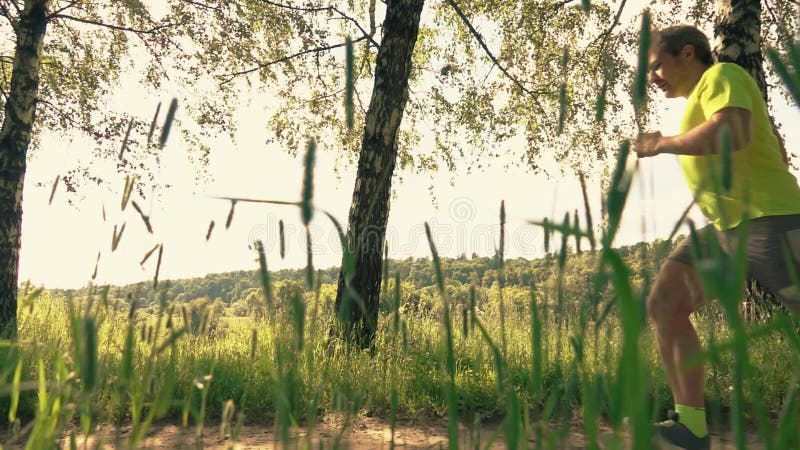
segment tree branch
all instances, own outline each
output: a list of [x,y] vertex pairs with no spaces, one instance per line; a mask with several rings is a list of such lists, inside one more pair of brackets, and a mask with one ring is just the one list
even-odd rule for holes
[[49,20],[54,17],[71,8],[78,4],[80,0],[74,0],[70,2],[65,6],[55,11],[49,15],[47,16],[47,20]]
[[162,56],[156,51],[148,40],[144,38],[144,36],[139,34],[135,34],[140,40],[155,62],[161,70],[161,76],[165,78],[166,80],[170,81],[169,73],[163,65]]
[[19,6],[16,1],[12,0],[10,0],[11,5],[13,6],[17,13],[17,17],[21,16],[23,12],[23,11],[22,7]]
[[331,7],[304,7],[281,3],[269,0],[261,0],[261,2],[270,5],[280,8],[287,9],[295,11],[304,12],[316,12],[329,11]]
[[172,23],[168,23],[156,26],[155,28],[145,30],[109,24],[89,19],[80,18],[62,14],[58,14],[50,17],[55,18],[71,20],[87,24],[108,28],[114,30],[134,33],[137,34],[154,34],[163,29],[181,24]]
[[627,0],[622,0],[618,10],[611,25],[600,35],[587,45],[587,49],[592,47],[598,40],[602,39],[601,48],[600,54],[604,53],[604,50],[607,43],[608,38],[612,32],[614,28],[618,25]]
[[[285,56],[269,62],[263,63],[249,69],[244,70],[219,76],[221,83],[219,84],[226,84],[230,82],[236,77],[249,74],[265,68],[279,63],[286,62],[297,57],[314,53],[319,53],[345,46],[345,43],[341,43],[332,45],[303,50],[294,54]],[[353,43],[359,42],[368,38],[362,37],[353,41]]]
[[570,3],[575,0],[563,0],[558,2],[554,5],[557,9],[558,8],[562,7]]
[[[476,39],[483,49],[486,54],[493,63],[506,76],[525,93],[531,96],[536,104],[541,109],[543,109],[539,101],[538,96],[540,93],[534,92],[527,88],[501,64],[488,47],[480,34],[474,27],[454,0],[446,0],[453,8],[464,24],[466,25],[470,32]],[[567,0],[561,3],[565,4],[572,0]]]
[[191,0],[181,0],[185,3],[186,3],[202,8],[215,11],[216,12],[221,13],[225,12],[222,9],[214,6],[199,2]]
[[782,35],[781,38],[785,41],[784,44],[791,45],[792,41],[791,35],[789,35],[781,22],[779,22],[768,0],[764,0],[764,3],[770,15],[778,30],[780,35]]
[[4,1],[0,1],[0,14],[8,20],[13,30],[16,32],[17,26],[16,21],[12,15]]
[[598,58],[594,66],[595,70],[600,66],[602,66],[602,71],[606,79],[607,70],[606,63],[603,62],[606,54],[606,49],[608,42],[608,40],[615,27],[618,25],[627,0],[621,0],[621,3],[612,23],[604,32],[587,45],[584,51],[584,55],[588,52],[591,47],[601,40],[600,48],[598,52]]
[[377,41],[374,40],[374,30],[372,27],[370,32],[367,32],[360,24],[356,19],[349,16],[335,7],[331,6],[331,10],[339,14],[343,18],[348,21],[354,24],[361,32],[363,36],[367,38],[372,45],[376,48],[381,48]]
[[93,139],[98,140],[103,139],[102,135],[94,130],[90,127],[83,124],[74,119],[73,116],[62,111],[58,106],[47,100],[42,95],[36,100],[40,104],[47,107],[57,115],[78,129],[89,135]]
[[261,2],[275,7],[302,12],[334,12],[344,19],[354,24],[361,32],[363,36],[367,39],[377,48],[381,46],[373,39],[374,31],[368,33],[356,19],[346,14],[335,6],[317,7],[301,7],[277,2],[270,0],[261,0]]

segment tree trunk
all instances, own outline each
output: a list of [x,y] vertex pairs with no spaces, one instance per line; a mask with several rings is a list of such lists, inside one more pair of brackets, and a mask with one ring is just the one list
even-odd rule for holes
[[348,284],[343,267],[340,271],[335,305],[338,317],[343,323],[345,334],[350,340],[364,348],[370,347],[376,334],[382,274],[382,253],[389,210],[389,200],[392,177],[396,161],[398,132],[408,97],[408,86],[413,53],[418,34],[420,17],[425,0],[388,0],[381,44],[376,61],[375,80],[370,104],[366,116],[363,138],[349,218],[347,237],[355,262],[355,274]]
[[761,47],[761,4],[760,0],[716,0],[715,4],[714,51],[718,61],[735,63],[747,70],[756,81],[761,91],[763,99],[768,102],[767,92]]
[[22,217],[22,197],[27,151],[30,143],[39,85],[39,70],[42,45],[47,23],[46,11],[50,0],[26,0],[19,21],[15,23],[16,46],[11,79],[11,86],[4,108],[4,117],[0,135],[0,337],[11,338],[16,336],[16,323],[19,255]]

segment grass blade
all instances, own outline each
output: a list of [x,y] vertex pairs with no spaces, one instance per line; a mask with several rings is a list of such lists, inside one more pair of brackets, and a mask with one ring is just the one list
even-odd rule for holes
[[649,10],[645,10],[642,15],[642,19],[641,24],[639,40],[638,61],[633,93],[634,106],[637,112],[642,111],[646,102],[647,86],[648,64],[649,64],[648,57],[651,41],[651,18]]
[[147,139],[147,147],[149,148],[151,144],[156,124],[159,114],[162,103],[160,101],[157,105],[157,107],[149,128]]
[[445,394],[447,406],[449,448],[452,450],[458,450],[458,406],[456,389],[455,384],[455,360],[453,347],[452,324],[450,313],[450,305],[444,287],[440,260],[432,236],[429,224],[426,221],[425,225],[426,235],[432,255],[434,268],[436,275],[437,284],[440,295],[443,301],[443,319],[445,331],[444,342],[446,358],[446,369],[448,376],[448,382],[445,388]]
[[160,269],[162,261],[163,251],[164,246],[163,243],[159,244],[159,248],[156,268],[153,281],[153,289],[155,290],[158,286],[158,281]]
[[171,130],[172,125],[174,121],[176,111],[178,105],[177,98],[173,98],[171,102],[163,125],[161,134],[159,138],[159,148],[163,148],[165,145]]
[[621,218],[627,198],[630,187],[631,174],[627,171],[627,161],[630,150],[630,142],[625,140],[621,145],[617,159],[615,170],[612,174],[611,182],[605,203],[608,217],[608,223],[604,238],[604,247],[609,248],[615,236],[621,221]]
[[[781,58],[776,50],[772,48],[768,48],[766,51],[766,55],[772,64],[775,70],[794,99],[796,105],[800,105],[800,77],[797,73],[792,74],[788,65]],[[800,65],[795,65],[795,68],[800,68]],[[790,44],[790,47],[794,48],[795,46]]]
[[582,253],[581,244],[581,236],[580,223],[577,209],[575,208],[573,218],[573,226],[575,230],[574,234],[576,246],[576,251],[579,255]]
[[258,252],[259,266],[259,274],[263,292],[268,310],[271,311],[274,301],[274,294],[272,289],[272,285],[269,273],[267,267],[266,256],[265,256],[263,243],[258,239],[255,243],[256,252]]
[[205,239],[207,241],[209,241],[213,230],[215,225],[215,221],[211,220],[208,227],[207,232]]
[[723,193],[729,192],[732,186],[732,129],[728,126],[723,126],[720,131],[719,141],[720,143],[721,180],[721,186]]
[[257,355],[258,341],[258,336],[256,328],[252,328],[251,333],[251,338],[249,358],[251,362],[255,361],[256,353]]
[[231,203],[229,212],[227,216],[225,226],[226,230],[230,228],[234,214],[234,210],[236,205],[236,200],[231,200]]
[[131,201],[131,203],[133,207],[140,216],[143,222],[144,223],[149,234],[153,234],[153,230],[149,217],[145,215],[139,206],[135,201]]
[[426,235],[432,255],[433,264],[435,272],[435,279],[438,290],[443,295],[445,292],[440,260],[435,246],[433,240],[429,224],[425,221],[425,229]]
[[17,419],[16,415],[19,403],[22,367],[23,362],[21,357],[17,362],[12,381],[11,401],[8,415],[9,423],[14,423]]
[[95,319],[89,315],[83,322],[83,334],[85,339],[84,346],[82,353],[83,358],[81,368],[82,382],[84,392],[90,392],[94,390],[98,380],[97,373],[98,368],[97,351],[97,329]]
[[561,62],[561,67],[563,80],[559,87],[559,111],[557,131],[558,135],[562,134],[566,118],[568,98],[567,97],[567,84],[568,72],[567,68],[569,61],[569,54],[568,47],[565,46],[563,52]]
[[279,220],[279,235],[280,251],[280,255],[281,259],[284,259],[286,254],[285,235],[284,224],[283,219]]
[[343,257],[342,270],[345,276],[345,281],[347,285],[349,283],[355,275],[356,269],[354,256],[351,251],[347,238],[340,224],[334,216],[326,211],[322,212],[329,218],[336,228],[340,241],[343,253]]
[[308,226],[313,217],[313,174],[315,162],[316,145],[316,141],[314,138],[310,138],[308,142],[306,154],[304,160],[304,170],[302,194],[301,209],[302,220],[304,225]]
[[96,279],[99,267],[99,261],[101,256],[101,252],[98,252],[97,258],[96,259],[96,263],[92,276],[92,280]]
[[606,98],[608,86],[607,85],[608,83],[606,78],[604,78],[602,85],[597,98],[595,109],[595,122],[604,122],[604,115],[606,107],[607,100]]
[[122,160],[123,159],[124,153],[127,148],[127,146],[132,128],[134,123],[134,119],[132,118],[131,118],[128,125],[118,157],[118,159]]
[[143,266],[145,263],[155,251],[155,250],[159,248],[159,244],[156,244],[152,249],[145,254],[143,258],[140,262],[140,266]]
[[310,229],[306,224],[306,255],[307,259],[306,272],[306,280],[308,289],[313,289],[314,283],[314,269],[313,262],[312,241]]
[[352,130],[354,125],[354,99],[355,81],[354,59],[353,44],[349,35],[346,39],[345,49],[346,47],[346,56],[345,67],[346,71],[345,78],[345,100],[344,102],[346,118],[346,125],[348,130]]
[[60,175],[58,175],[55,180],[52,186],[51,193],[49,199],[48,204],[51,205],[55,195],[57,187],[59,183],[60,177]]
[[542,225],[543,229],[544,239],[544,247],[545,253],[549,253],[550,245],[550,232],[549,219],[545,218]]
[[505,236],[506,213],[505,208],[504,200],[502,200],[500,208],[500,234],[498,254],[501,267],[503,266],[504,260]]
[[121,204],[121,210],[124,211],[126,207],[130,197],[133,188],[137,178],[139,178],[135,175],[131,176],[126,176],[126,180]]
[[591,250],[594,251],[596,247],[595,237],[593,224],[593,220],[590,207],[586,185],[585,177],[583,172],[579,172],[579,177],[584,203],[587,232],[586,234],[589,240]]
[[116,224],[113,231],[112,239],[111,252],[115,251],[118,245],[124,231],[126,223],[123,223],[121,227],[120,227],[118,232]]

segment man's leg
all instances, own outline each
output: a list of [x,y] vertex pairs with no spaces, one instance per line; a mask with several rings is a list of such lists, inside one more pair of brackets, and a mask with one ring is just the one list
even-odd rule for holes
[[676,404],[702,408],[704,404],[704,374],[702,365],[687,366],[688,359],[702,350],[696,331],[689,318],[690,314],[705,301],[697,274],[692,266],[672,259],[667,259],[662,266],[647,302],[648,313],[652,320],[661,358]]
[[704,407],[704,373],[702,364],[688,365],[690,358],[702,350],[696,331],[689,318],[692,312],[705,301],[698,277],[692,265],[686,262],[682,254],[688,248],[685,244],[677,249],[663,264],[647,302],[648,312],[653,321],[655,333],[662,361],[675,401],[675,415],[671,414],[668,421],[657,424],[658,434],[667,441],[684,449],[699,450],[708,450],[710,446]]

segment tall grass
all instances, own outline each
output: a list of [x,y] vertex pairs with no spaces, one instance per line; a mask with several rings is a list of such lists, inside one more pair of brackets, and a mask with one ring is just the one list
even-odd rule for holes
[[[553,315],[556,307],[541,300],[553,284],[549,281],[531,290],[531,302],[525,307],[508,309],[503,329],[497,304],[479,304],[469,310],[466,323],[459,323],[452,314],[449,340],[443,308],[437,312],[392,311],[381,318],[374,356],[331,340],[328,331],[335,321],[332,300],[324,300],[313,318],[309,308],[301,311],[306,322],[317,326],[303,328],[299,323],[298,299],[277,298],[273,317],[212,332],[192,334],[179,313],[169,320],[169,302],[162,303],[154,316],[138,310],[130,314],[99,305],[86,317],[86,306],[70,308],[62,299],[41,296],[33,308],[20,311],[21,340],[37,342],[7,365],[7,393],[20,392],[16,420],[19,437],[30,442],[34,427],[38,433],[57,425],[45,438],[58,440],[71,422],[90,434],[98,423],[128,423],[132,430],[120,443],[136,446],[157,417],[170,417],[201,429],[207,421],[231,421],[231,407],[236,409],[238,423],[274,423],[279,429],[276,435],[288,442],[290,429],[295,426],[313,427],[321,415],[333,412],[350,419],[366,412],[386,419],[451,417],[451,424],[497,423],[507,445],[524,445],[530,437],[543,449],[567,433],[584,432],[588,443],[607,449],[608,440],[623,442],[625,410],[642,409],[647,423],[668,406],[669,397],[650,333],[643,330],[638,342],[639,371],[634,372],[619,363],[625,359],[625,333],[621,315],[613,311],[602,318],[587,311],[581,320],[581,305],[570,299],[564,307],[566,325],[558,325]],[[797,443],[796,383],[799,353],[789,337],[792,323],[783,316],[757,326],[745,325],[750,356],[748,378],[741,388],[743,412],[758,412],[773,428],[774,448],[792,448],[777,443]],[[706,314],[695,320],[708,349],[702,356],[711,366],[708,397],[714,425],[737,413],[735,335],[720,314]],[[96,324],[96,362],[92,359],[91,328],[83,318],[92,317]],[[634,383],[637,375],[641,396],[632,397],[627,383]],[[504,354],[497,343],[505,330],[509,350]],[[38,393],[40,370],[45,381],[44,398]],[[67,326],[60,318],[71,316],[78,327]],[[617,429],[618,435],[600,431],[605,425]],[[455,427],[456,437],[467,440],[464,430]],[[462,305],[452,302],[448,311],[457,312]],[[390,292],[397,292],[395,280],[389,281]],[[68,409],[52,409],[56,405],[73,405]],[[580,258],[599,260],[588,253]],[[573,417],[582,419],[577,429]]]

